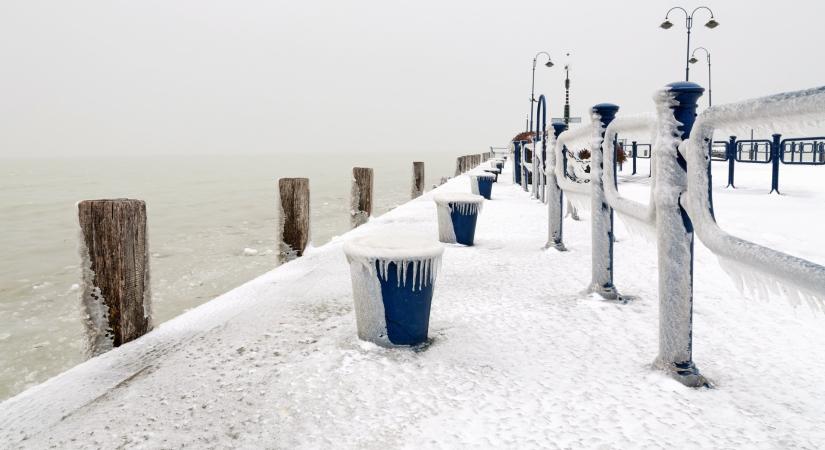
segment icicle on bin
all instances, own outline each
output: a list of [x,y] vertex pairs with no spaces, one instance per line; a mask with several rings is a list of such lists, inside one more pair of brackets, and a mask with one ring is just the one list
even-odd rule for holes
[[478,215],[485,197],[467,193],[445,193],[434,196],[437,207],[439,234],[439,241],[446,243],[455,243],[472,246],[474,242],[474,237]]
[[471,189],[473,194],[481,196],[488,200],[491,199],[492,185],[496,178],[494,174],[477,172],[468,174],[471,181]]
[[430,310],[437,273],[440,268],[443,246],[431,238],[425,236],[382,233],[366,235],[352,239],[344,244],[344,252],[350,265],[358,334],[359,338],[385,347],[418,345],[427,342]]

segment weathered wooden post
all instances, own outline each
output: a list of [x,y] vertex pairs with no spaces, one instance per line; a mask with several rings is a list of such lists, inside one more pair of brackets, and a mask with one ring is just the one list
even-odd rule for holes
[[411,198],[414,199],[422,195],[424,191],[425,175],[424,166],[424,162],[413,162],[413,172],[411,194]]
[[353,175],[351,195],[351,223],[353,228],[361,225],[367,222],[372,213],[373,193],[373,168],[363,168],[355,167],[353,170]]
[[279,254],[279,260],[283,263],[302,256],[308,242],[310,233],[310,201],[309,180],[305,178],[280,178],[279,183],[279,208],[280,212],[278,240]]
[[462,158],[461,156],[460,156],[456,158],[456,166],[455,175],[453,176],[457,176],[461,174]]
[[78,214],[82,240],[80,244],[83,272],[82,302],[86,313],[87,349],[90,356],[95,356],[146,334],[151,328],[151,304],[148,251],[146,232],[146,207],[144,201],[131,199],[82,200],[78,205]]

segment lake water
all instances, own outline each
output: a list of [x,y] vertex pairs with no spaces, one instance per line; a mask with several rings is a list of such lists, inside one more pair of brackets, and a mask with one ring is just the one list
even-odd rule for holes
[[0,352],[0,401],[84,361],[82,315],[77,287],[80,280],[80,261],[77,250],[78,232],[76,202],[85,199],[126,197],[146,200],[147,204],[154,319],[155,326],[277,266],[275,247],[277,178],[286,177],[306,177],[310,178],[312,244],[318,246],[349,229],[349,198],[352,166],[375,168],[374,215],[379,215],[410,199],[412,161],[424,161],[428,190],[443,177],[454,174],[456,152],[425,153],[345,154],[297,154],[261,156],[178,156],[123,159],[111,158],[49,159],[0,159]]

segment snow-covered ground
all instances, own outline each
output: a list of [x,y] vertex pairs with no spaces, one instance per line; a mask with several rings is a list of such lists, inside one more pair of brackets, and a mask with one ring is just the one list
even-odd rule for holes
[[[0,404],[0,443],[11,448],[135,447],[350,448],[492,447],[501,448],[815,448],[825,446],[825,314],[778,299],[765,301],[741,295],[706,248],[696,245],[694,359],[703,374],[714,383],[715,389],[689,389],[650,367],[657,353],[657,310],[655,246],[618,228],[614,279],[621,293],[637,297],[625,306],[583,294],[591,279],[589,222],[564,221],[566,253],[542,249],[547,239],[547,209],[509,181],[504,174],[480,214],[475,247],[447,246],[436,286],[430,325],[431,345],[424,350],[386,349],[357,340],[349,271],[341,246],[345,239],[380,229],[437,234],[436,207],[430,192],[305,255],[159,327],[145,337],[96,358]],[[768,196],[770,168],[737,166],[737,190],[715,189],[716,214],[723,227],[745,237],[825,264],[825,235],[822,231],[825,168],[782,166],[783,196]],[[646,199],[646,177],[623,177],[620,190],[631,198]],[[435,191],[470,191],[467,176],[454,179]],[[714,185],[724,185],[725,164],[714,164]]]

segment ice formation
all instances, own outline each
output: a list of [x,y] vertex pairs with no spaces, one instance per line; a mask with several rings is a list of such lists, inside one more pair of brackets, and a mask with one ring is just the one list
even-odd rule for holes
[[[704,244],[718,256],[723,264],[734,260],[738,262],[727,269],[738,274],[734,278],[737,282],[745,271],[740,266],[746,266],[748,271],[759,272],[759,276],[751,276],[747,284],[761,295],[780,292],[805,299],[821,308],[825,303],[825,267],[803,259],[753,243],[731,235],[722,230],[715,221],[710,190],[709,166],[711,162],[709,146],[716,128],[734,129],[744,127],[771,125],[773,129],[821,125],[825,122],[825,87],[780,94],[709,108],[698,117],[684,152],[688,167],[687,182],[688,190],[683,206],[687,209],[694,224],[697,234]],[[738,282],[739,287],[744,287],[746,283]]]
[[84,321],[86,337],[84,349],[87,356],[92,357],[113,349],[114,335],[109,323],[108,307],[100,290],[95,284],[95,274],[91,267],[91,259],[81,230],[78,236],[78,251],[81,259],[82,281],[79,291],[80,299],[85,316]]

